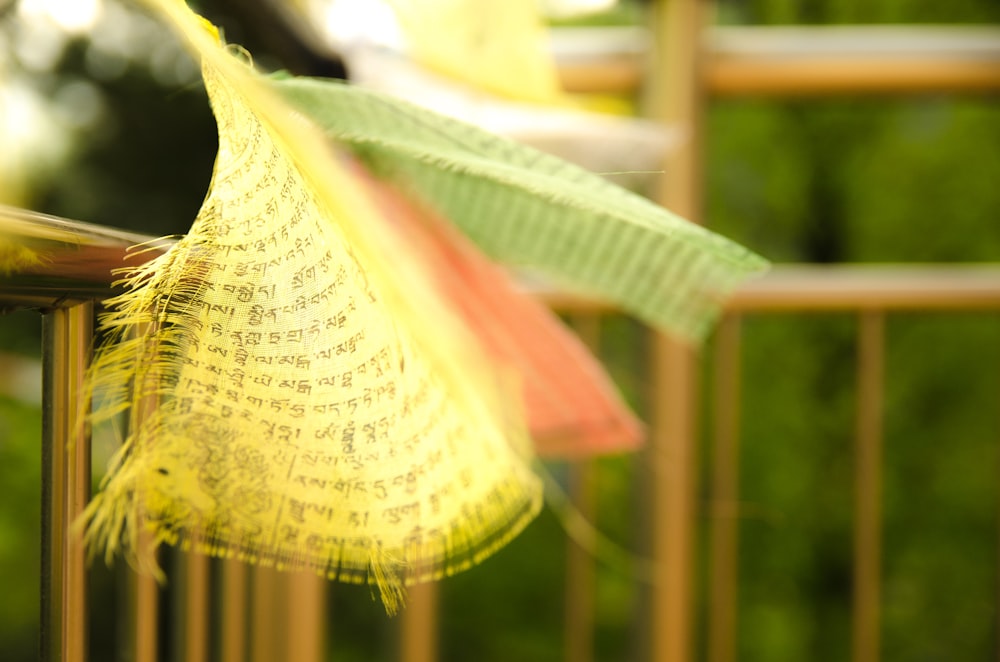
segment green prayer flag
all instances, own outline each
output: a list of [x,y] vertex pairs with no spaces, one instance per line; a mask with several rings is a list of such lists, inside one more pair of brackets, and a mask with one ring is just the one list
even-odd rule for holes
[[274,78],[269,81],[284,99],[320,126],[330,138],[354,151],[378,177],[385,177],[433,206],[456,225],[490,257],[508,266],[531,269],[564,285],[608,299],[647,322],[690,340],[701,340],[717,316],[723,300],[742,279],[765,270],[768,263],[758,255],[584,169],[514,141],[386,95],[338,81],[303,78]]

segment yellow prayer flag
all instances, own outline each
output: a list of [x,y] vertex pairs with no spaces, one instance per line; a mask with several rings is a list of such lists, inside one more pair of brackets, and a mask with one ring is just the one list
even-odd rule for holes
[[388,0],[398,18],[413,58],[426,67],[466,83],[502,96],[523,101],[547,104],[563,102],[553,59],[548,49],[546,28],[535,0]]
[[128,433],[102,488],[86,512],[88,542],[110,555],[121,550],[141,565],[152,564],[141,537],[286,569],[312,568],[338,580],[377,583],[388,611],[396,610],[404,583],[452,573],[481,560],[519,531],[541,507],[541,487],[531,468],[524,426],[498,388],[501,381],[426,282],[418,265],[394,239],[320,134],[267,90],[248,67],[231,55],[181,2],[150,0],[150,5],[182,35],[202,61],[204,79],[219,128],[219,151],[210,189],[191,231],[162,256],[125,274],[126,293],[108,302],[112,309],[102,322],[112,341],[96,353],[90,380],[97,423],[129,412]]

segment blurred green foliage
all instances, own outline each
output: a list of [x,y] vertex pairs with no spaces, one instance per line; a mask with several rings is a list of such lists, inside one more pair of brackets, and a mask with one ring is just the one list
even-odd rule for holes
[[[707,115],[707,218],[711,226],[778,262],[996,262],[1000,256],[1000,107],[995,96],[930,95],[901,98],[874,97],[792,101],[753,99],[712,102]],[[1000,319],[995,315],[893,315],[887,328],[882,640],[883,659],[892,662],[987,659],[997,656],[998,472],[1000,468]],[[849,658],[857,321],[849,315],[752,316],[744,321],[741,466],[738,660],[749,661],[843,660]],[[119,77],[98,81],[108,111],[75,148],[72,163],[45,180],[30,204],[36,209],[153,234],[182,233],[194,216],[208,183],[215,148],[214,125],[199,87],[168,88],[135,65]],[[549,660],[561,657],[566,535],[549,511],[493,559],[442,584],[442,660]],[[38,452],[39,412],[33,405],[0,398],[0,481],[6,492],[0,512],[0,646],[5,660],[33,660],[37,622]],[[720,1],[721,23],[999,22],[1000,6],[991,0],[881,0],[869,2],[766,0]],[[640,580],[640,565],[598,562],[595,644],[599,660],[643,659],[648,635],[648,586]],[[648,553],[648,464],[641,455],[598,461],[598,527],[637,557]],[[398,646],[397,621],[387,619],[367,587],[332,586],[329,637],[338,660],[390,660]],[[648,419],[643,331],[628,319],[609,319],[603,325],[602,353],[630,402]],[[37,327],[20,315],[0,319],[1,350],[37,354]],[[84,75],[84,43],[69,49],[61,67],[69,76]],[[110,573],[97,571],[96,606],[115,603]],[[707,474],[700,479],[699,526],[708,525],[712,506]],[[111,659],[111,624],[101,623],[97,659]],[[698,606],[704,612],[705,538],[698,552]],[[228,34],[252,38],[252,25],[229,24]],[[554,464],[548,468],[565,485],[566,467]],[[634,5],[613,18],[642,16]],[[711,343],[703,353],[707,370],[713,361]]]
[[913,98],[855,98],[819,101],[733,100],[715,102],[707,113],[709,217],[712,228],[753,246],[775,261],[840,262],[954,262],[995,260],[1000,251],[1000,228],[989,222],[1000,204],[1000,193],[995,185],[1000,159],[993,142],[1000,119],[1000,105],[991,97],[930,96]]
[[38,591],[40,516],[40,460],[41,416],[37,408],[0,395],[0,482],[5,492],[0,514],[0,586],[4,587],[4,598],[0,603],[0,650],[11,651],[14,655],[11,660],[30,660],[37,646],[39,601]]

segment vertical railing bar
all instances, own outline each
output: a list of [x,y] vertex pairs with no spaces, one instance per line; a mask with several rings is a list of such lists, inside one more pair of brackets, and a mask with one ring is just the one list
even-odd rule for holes
[[[595,600],[593,551],[584,548],[570,536],[567,541],[565,603],[565,658],[567,662],[591,662],[594,656],[593,645]],[[570,463],[568,468],[570,501],[581,517],[592,522],[595,516],[595,463],[590,460],[578,460]]]
[[[591,662],[595,656],[593,651],[595,606],[593,550],[585,549],[570,536],[567,540],[565,603],[565,658],[567,662]],[[594,521],[596,508],[595,489],[596,467],[592,460],[578,460],[569,463],[569,496],[572,504],[579,514],[588,521]],[[595,353],[599,351],[600,337],[600,318],[596,315],[575,315],[570,318],[570,323],[583,343]]]
[[707,651],[708,662],[731,662],[736,659],[738,546],[739,455],[741,356],[741,318],[736,315],[726,315],[720,324],[716,336],[714,375],[714,439],[712,463],[712,511],[709,584],[710,596]]
[[[652,463],[652,554],[656,566],[651,604],[651,657],[657,662],[685,662],[693,658],[693,597],[696,466],[696,392],[697,374],[694,350],[689,346],[658,333],[653,336],[653,373],[650,419],[650,456]],[[677,128],[685,134],[685,141],[667,154],[656,200],[695,223],[701,222],[702,213],[702,109],[704,94],[701,72],[701,54],[704,2],[700,0],[671,0],[654,4],[653,25],[655,56],[649,80],[651,117]]]
[[305,571],[289,576],[288,642],[287,659],[299,662],[320,662],[323,658],[323,626],[325,619],[325,591],[327,584],[326,579],[313,572]]
[[158,639],[159,587],[154,577],[148,573],[138,573],[130,568],[125,572],[129,572],[131,617],[129,633],[133,638],[129,647],[131,655],[128,662],[156,662],[158,658]]
[[[131,595],[134,618],[130,634],[133,638],[131,649],[134,662],[156,662],[159,658],[160,638],[159,625],[161,588],[154,576],[147,568],[131,572],[133,586]],[[144,420],[153,414],[158,405],[157,397],[149,395],[145,397],[135,406],[129,410],[128,428],[130,434],[139,428]],[[154,545],[152,534],[139,524],[143,519],[142,507],[137,505],[132,515],[139,528],[138,534],[139,556],[149,554],[155,564],[160,555],[156,549],[150,549]],[[150,324],[143,324],[133,332],[138,337],[149,335],[153,328]]]
[[251,596],[251,662],[271,662],[282,658],[283,643],[282,638],[286,633],[280,625],[284,625],[275,615],[281,614],[286,607],[285,598],[286,579],[272,567],[253,566],[252,571]]
[[[160,658],[160,586],[152,574],[142,570],[136,578],[135,607],[136,612],[135,629],[135,662],[157,662]],[[159,405],[157,397],[149,394],[130,410],[129,433],[138,430],[144,420],[153,415]],[[153,546],[152,533],[142,528],[138,533],[140,549]],[[142,324],[133,332],[138,336],[149,336],[155,328],[152,324]],[[141,520],[138,512],[134,514],[137,522]],[[148,378],[155,379],[151,371]],[[155,549],[153,553],[162,558]]]
[[695,356],[692,348],[659,333],[653,333],[653,401],[650,415],[651,445],[653,556],[655,568],[652,602],[652,654],[654,662],[685,662],[692,655],[692,579],[695,511],[695,396],[693,387]]
[[87,595],[85,558],[82,540],[70,530],[89,500],[90,474],[90,433],[81,418],[88,409],[81,400],[84,393],[83,383],[90,356],[93,333],[93,303],[83,302],[49,311],[43,316],[43,444],[41,585],[41,625],[40,656],[43,661],[82,662],[87,659]]
[[207,556],[194,552],[186,552],[178,556],[178,561],[181,571],[183,597],[177,602],[181,610],[178,620],[182,625],[182,645],[178,647],[182,662],[206,662],[208,657],[209,633],[208,629],[209,617],[209,599],[210,595],[209,584],[209,560]]
[[438,582],[425,582],[409,587],[407,601],[401,622],[400,659],[404,662],[433,662],[437,659],[438,595]]
[[[70,319],[69,339],[71,344],[69,353],[72,361],[70,381],[71,386],[68,416],[72,416],[72,425],[69,429],[72,445],[67,452],[71,460],[66,473],[67,478],[66,511],[68,515],[67,526],[72,527],[84,511],[90,499],[91,491],[92,468],[91,439],[89,425],[77,417],[88,414],[90,407],[89,401],[83,401],[85,389],[84,381],[91,357],[93,340],[94,307],[92,301],[74,307],[68,312]],[[78,658],[86,660],[88,647],[87,586],[86,555],[81,534],[68,532],[67,545],[67,608],[76,614],[68,615],[67,628],[70,633],[69,646],[70,651],[77,645],[81,650]],[[73,659],[74,653],[70,652],[63,660]]]
[[853,633],[853,662],[876,662],[880,656],[881,489],[884,365],[884,312],[874,311],[862,311],[860,318],[858,348],[858,411],[855,455],[856,471],[854,558]]
[[248,598],[247,581],[247,564],[233,558],[222,560],[220,609],[221,615],[220,654],[221,662],[245,662],[247,643],[247,602]]

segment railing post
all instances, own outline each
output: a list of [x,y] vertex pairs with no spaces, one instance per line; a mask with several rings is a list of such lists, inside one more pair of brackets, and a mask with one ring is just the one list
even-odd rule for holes
[[302,662],[321,662],[324,658],[324,638],[323,634],[326,614],[326,597],[327,579],[310,570],[304,570],[288,576],[289,586],[289,626],[287,659]]
[[407,605],[401,617],[401,644],[400,659],[404,662],[433,662],[437,659],[438,603],[438,582],[429,581],[413,585],[408,588]]
[[707,658],[709,662],[733,662],[736,658],[738,571],[738,533],[739,467],[741,319],[738,315],[730,314],[723,319],[717,331],[714,373],[714,439],[712,461],[712,488],[711,529]]
[[220,652],[221,662],[243,662],[246,658],[248,612],[247,608],[249,592],[248,587],[248,568],[246,564],[234,558],[227,558],[222,561],[221,579]]
[[181,635],[181,643],[178,649],[178,658],[186,662],[207,662],[209,655],[210,597],[209,583],[210,565],[208,557],[193,550],[178,555],[177,564],[181,599],[176,603],[177,613],[176,622],[180,625]]
[[860,318],[858,361],[858,407],[855,458],[856,470],[854,562],[853,649],[852,659],[856,662],[876,662],[880,656],[881,497],[884,347],[884,312],[873,310],[862,312]]
[[287,636],[286,623],[276,616],[288,612],[286,585],[282,575],[274,567],[252,566],[251,571],[251,603],[250,662],[271,662],[282,657],[284,643]]
[[[654,662],[685,662],[693,658],[693,599],[696,454],[697,364],[695,350],[681,342],[657,333],[652,338],[653,389],[650,417],[651,428],[653,557],[656,564],[651,610],[651,651]],[[656,4],[653,23],[655,54],[650,82],[650,116],[680,130],[686,141],[667,155],[664,165],[665,172],[655,196],[664,206],[698,224],[702,217],[701,119],[704,93],[701,71],[704,0],[663,0]]]
[[685,662],[692,659],[693,649],[691,638],[693,621],[692,605],[695,532],[696,448],[694,374],[695,354],[693,349],[661,334],[653,334],[653,392],[650,448],[652,480],[652,540],[655,569],[651,614],[652,622],[652,659],[656,662]]
[[157,623],[159,611],[158,603],[160,588],[153,576],[148,573],[139,573],[130,567],[123,567],[122,572],[125,585],[125,602],[129,607],[121,613],[121,625],[123,633],[120,644],[123,655],[122,662],[156,662],[158,658],[159,637]]
[[71,528],[89,501],[91,472],[89,431],[82,419],[90,405],[81,401],[84,396],[83,383],[91,351],[93,324],[93,303],[81,302],[73,305],[51,309],[43,317],[43,384],[41,610],[40,659],[44,662],[82,662],[87,659],[87,624],[85,555],[80,537]]
[[[565,579],[565,662],[591,662],[594,658],[594,645],[595,576],[593,551],[582,546],[578,540],[570,536],[567,541]],[[569,463],[569,494],[572,505],[586,521],[594,521],[596,513],[596,462],[589,459],[580,459]]]
[[[567,541],[565,604],[565,662],[590,662],[594,659],[595,575],[593,551],[582,547],[579,541],[570,536]],[[569,462],[569,494],[574,508],[588,521],[594,521],[596,516],[596,462],[590,458]],[[600,318],[595,315],[573,315],[569,321],[581,340],[595,354],[599,352],[600,336]]]

